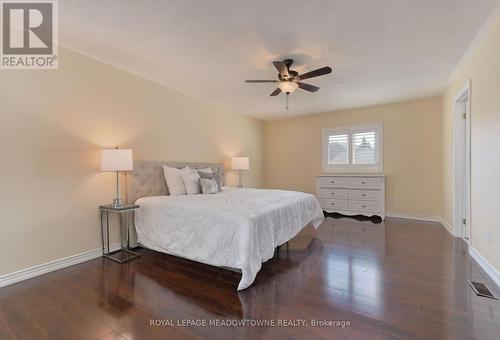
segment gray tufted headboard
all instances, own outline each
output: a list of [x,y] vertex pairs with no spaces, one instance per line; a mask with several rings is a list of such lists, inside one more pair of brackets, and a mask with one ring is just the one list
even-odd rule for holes
[[222,163],[202,163],[180,162],[152,161],[134,161],[134,170],[127,174],[127,203],[134,203],[138,198],[149,196],[169,195],[165,180],[162,166],[165,165],[172,167],[181,168],[188,166],[193,169],[197,169],[211,167],[215,174],[216,178],[219,183],[223,183],[224,167]]

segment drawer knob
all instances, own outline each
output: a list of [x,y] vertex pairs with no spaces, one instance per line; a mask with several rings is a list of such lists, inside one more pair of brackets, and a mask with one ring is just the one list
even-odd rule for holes
[[335,193],[330,193],[333,195],[335,195]]
[[336,181],[331,181],[332,184],[336,183],[334,182]]
[[366,208],[366,206],[364,205],[362,205],[362,208]]
[[364,181],[362,181],[361,184],[366,184],[366,182]]
[[367,196],[365,195],[367,194],[362,194],[363,197]]
[[331,205],[335,205],[335,203],[331,203]]

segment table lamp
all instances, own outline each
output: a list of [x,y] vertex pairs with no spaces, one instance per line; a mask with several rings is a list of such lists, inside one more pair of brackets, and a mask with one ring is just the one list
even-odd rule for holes
[[119,177],[119,172],[124,171],[133,171],[133,154],[131,149],[118,149],[117,147],[114,149],[102,149],[101,154],[100,171],[107,172],[116,172],[116,197],[113,201],[112,207],[119,207],[123,206],[123,199],[120,198]]
[[239,172],[239,183],[238,188],[242,188],[241,170],[249,170],[249,158],[247,157],[233,157],[231,160],[231,169],[234,170],[238,170]]

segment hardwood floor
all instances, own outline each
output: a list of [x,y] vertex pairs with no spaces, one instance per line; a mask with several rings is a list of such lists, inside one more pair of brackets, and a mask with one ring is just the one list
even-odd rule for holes
[[[453,238],[440,224],[388,218],[382,225],[353,220],[328,218],[317,230],[307,228],[291,242],[289,251],[282,247],[279,257],[264,264],[253,286],[241,292],[236,292],[239,274],[144,249],[139,251],[144,256],[125,265],[102,259],[98,259],[0,289],[0,339],[100,339],[265,338],[385,339],[392,338],[473,339],[500,339],[500,301],[477,297],[468,286],[467,279],[486,281],[491,290],[495,286],[468,255],[464,241]],[[289,320],[308,325],[300,327],[281,327],[209,326],[210,319],[228,322],[258,320]],[[351,322],[344,327],[312,327],[311,320],[334,320]],[[183,320],[205,320],[206,326],[177,326]],[[173,322],[176,326],[150,325],[151,322]]]

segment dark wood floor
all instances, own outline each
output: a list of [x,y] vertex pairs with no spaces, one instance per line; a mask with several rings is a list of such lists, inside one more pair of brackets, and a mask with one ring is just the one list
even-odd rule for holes
[[[11,286],[0,289],[0,339],[92,339],[239,338],[297,338],[379,339],[398,338],[466,339],[500,339],[500,302],[474,296],[466,281],[470,278],[482,281],[489,280],[467,254],[465,242],[452,238],[440,224],[393,219],[381,224],[344,219],[328,219],[316,230],[307,228],[291,242],[289,252],[282,248],[279,258],[265,264],[252,287],[237,293],[238,274],[144,249],[140,250],[142,257],[128,264],[118,264],[101,258]],[[185,320],[217,320],[268,319],[306,320],[307,327],[268,327],[150,326],[151,319],[176,323]],[[311,320],[350,321],[350,327],[311,327]]]

